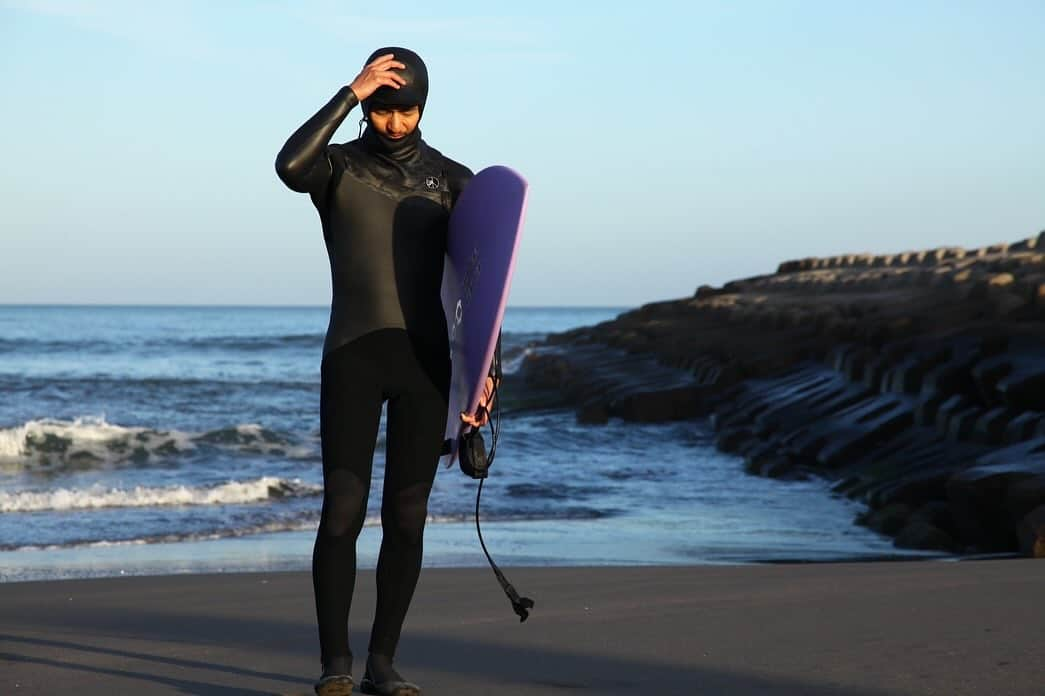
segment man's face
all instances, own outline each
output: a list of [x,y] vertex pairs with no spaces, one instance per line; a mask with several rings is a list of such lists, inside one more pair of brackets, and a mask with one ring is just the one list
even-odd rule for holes
[[369,118],[371,126],[390,139],[398,139],[404,137],[414,131],[420,119],[420,109],[416,105],[407,107],[401,106],[390,106],[378,104],[370,110]]

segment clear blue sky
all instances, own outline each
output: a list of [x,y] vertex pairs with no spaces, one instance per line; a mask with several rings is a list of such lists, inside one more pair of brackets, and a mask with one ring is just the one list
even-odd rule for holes
[[[1012,1],[796,2],[437,2],[183,2],[0,0],[0,153],[0,303],[39,302],[321,304],[329,301],[329,274],[317,216],[307,197],[282,187],[271,165],[286,137],[356,73],[372,48],[393,43],[416,49],[429,63],[432,93],[421,124],[427,142],[476,170],[494,163],[513,165],[531,181],[530,214],[511,298],[512,305],[629,305],[689,295],[696,286],[771,271],[781,259],[859,251],[883,252],[943,245],[974,246],[1028,237],[1045,227],[1045,3]],[[352,113],[334,140],[355,138],[357,116]]]

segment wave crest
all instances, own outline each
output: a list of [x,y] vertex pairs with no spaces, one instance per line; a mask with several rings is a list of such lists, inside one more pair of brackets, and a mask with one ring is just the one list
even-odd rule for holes
[[105,421],[104,417],[85,416],[69,421],[50,419],[31,420],[19,426],[0,429],[0,467],[17,469],[24,468],[58,469],[71,468],[88,469],[106,465],[147,464],[155,461],[193,453],[204,447],[216,447],[254,454],[269,454],[298,459],[315,456],[312,448],[294,443],[285,436],[256,424],[243,424],[200,433],[115,425]]
[[197,487],[183,485],[159,487],[138,486],[130,489],[108,488],[99,485],[78,489],[60,488],[42,491],[0,492],[0,512],[26,512],[80,510],[104,508],[217,505],[253,503],[276,499],[322,495],[322,487],[306,483],[298,479],[287,480],[278,477],[266,476],[254,480],[229,482],[213,486]]

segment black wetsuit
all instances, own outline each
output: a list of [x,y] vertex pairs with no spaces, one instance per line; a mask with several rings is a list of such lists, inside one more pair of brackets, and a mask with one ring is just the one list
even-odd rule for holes
[[341,144],[328,144],[338,126],[359,101],[347,85],[290,137],[276,159],[277,174],[292,190],[309,193],[320,216],[331,268],[333,295],[321,370],[321,430],[324,483],[323,509],[313,556],[313,578],[323,664],[350,658],[347,623],[355,577],[355,543],[365,518],[372,463],[382,403],[388,401],[385,477],[381,512],[383,535],[377,570],[377,604],[369,652],[391,658],[419,575],[428,497],[437,467],[447,416],[450,369],[447,329],[440,293],[449,212],[472,172],[423,143],[418,130],[395,142],[369,128],[362,138]]

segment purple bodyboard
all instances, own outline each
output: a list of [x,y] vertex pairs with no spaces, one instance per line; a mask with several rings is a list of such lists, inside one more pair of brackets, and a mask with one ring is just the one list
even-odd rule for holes
[[491,366],[506,305],[525,213],[528,185],[524,178],[509,167],[493,166],[481,171],[472,178],[456,203],[450,216],[444,274],[441,293],[449,334],[452,368],[448,415],[445,437],[452,442],[447,466],[457,457],[460,436],[472,428],[460,420],[460,412],[474,414]]

